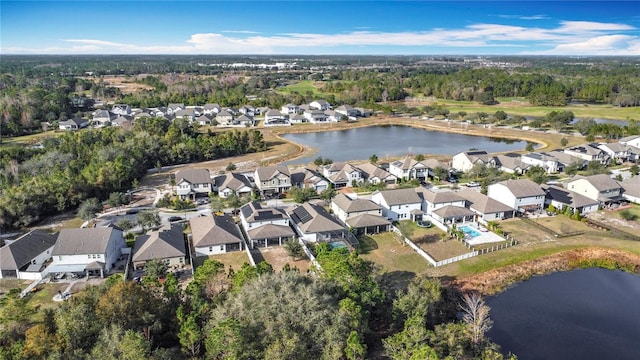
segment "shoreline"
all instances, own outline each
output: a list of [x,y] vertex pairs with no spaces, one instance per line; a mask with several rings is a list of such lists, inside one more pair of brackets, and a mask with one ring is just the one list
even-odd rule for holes
[[640,256],[623,250],[597,247],[587,247],[563,251],[535,259],[517,263],[456,279],[450,281],[447,285],[454,287],[463,292],[475,291],[485,296],[491,296],[496,295],[518,284],[536,276],[541,276],[553,273],[583,268],[604,268],[614,270],[621,270],[640,275]]

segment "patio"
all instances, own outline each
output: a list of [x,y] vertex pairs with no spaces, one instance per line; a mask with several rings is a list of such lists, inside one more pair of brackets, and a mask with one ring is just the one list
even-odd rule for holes
[[[464,241],[471,246],[475,246],[490,243],[494,243],[501,242],[505,241],[505,239],[483,227],[479,227],[473,223],[468,223],[458,228],[465,232]],[[465,229],[469,229],[471,231],[465,231]]]

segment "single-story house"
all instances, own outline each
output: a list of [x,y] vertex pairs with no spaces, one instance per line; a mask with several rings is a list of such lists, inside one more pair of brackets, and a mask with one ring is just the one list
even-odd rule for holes
[[338,240],[347,240],[350,235],[348,231],[338,220],[333,217],[321,206],[309,203],[305,203],[286,210],[289,216],[293,227],[296,231],[299,237],[305,241],[314,243],[319,242],[330,242]]
[[40,230],[33,230],[12,241],[5,240],[5,245],[0,248],[0,278],[12,278],[36,280],[41,278],[41,271],[44,263],[50,259],[52,255],[52,251],[57,239],[57,235]]
[[205,256],[243,250],[245,242],[240,230],[233,220],[232,216],[226,215],[221,216],[203,216],[195,217],[189,220],[191,229],[191,239],[195,257]]
[[169,267],[175,268],[184,266],[186,254],[185,238],[182,225],[180,224],[167,224],[159,229],[136,237],[136,239],[132,254],[132,264],[135,269],[143,269],[150,260],[161,260]]
[[59,129],[62,130],[77,130],[85,127],[88,125],[88,121],[84,119],[80,118],[73,118],[65,121],[60,121],[59,124]]
[[451,205],[450,204],[433,211],[430,215],[437,221],[441,223],[446,225],[459,224],[463,224],[469,222],[474,222],[476,214],[475,212],[465,207]]
[[578,213],[582,215],[597,211],[600,205],[599,201],[588,198],[573,191],[562,188],[556,186],[542,185],[542,187],[546,194],[545,205],[547,206],[551,205],[557,209],[561,210],[567,207],[571,208],[572,213]]
[[478,191],[469,188],[458,191],[457,194],[466,199],[466,206],[477,214],[478,218],[486,222],[508,218],[510,218],[514,216],[515,209],[509,206],[487,196]]
[[228,172],[213,179],[213,184],[212,191],[216,191],[221,198],[226,198],[234,194],[238,196],[250,195],[252,191],[252,187],[250,182],[245,175],[238,173]]

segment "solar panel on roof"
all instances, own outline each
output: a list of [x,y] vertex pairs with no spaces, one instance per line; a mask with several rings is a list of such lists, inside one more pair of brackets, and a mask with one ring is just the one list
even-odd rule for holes
[[313,218],[309,212],[303,207],[301,206],[294,209],[293,214],[297,216],[299,220],[299,222],[305,223]]

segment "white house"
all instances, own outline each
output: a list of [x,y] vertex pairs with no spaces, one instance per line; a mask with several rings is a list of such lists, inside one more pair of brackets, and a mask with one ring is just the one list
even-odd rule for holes
[[561,210],[567,207],[571,208],[572,213],[578,213],[582,215],[594,212],[598,210],[600,205],[599,201],[588,198],[573,191],[555,186],[541,185],[546,194],[545,201],[546,206],[552,205],[557,209]]
[[553,174],[564,171],[564,166],[557,158],[542,152],[540,153],[534,152],[522,155],[520,159],[522,163],[531,165],[532,166],[539,166],[545,169],[548,174]]
[[412,214],[422,213],[422,199],[418,194],[415,189],[395,189],[391,190],[377,191],[372,194],[371,200],[382,207],[382,215],[387,218],[393,221],[411,219],[413,218]]
[[212,103],[208,103],[203,106],[203,113],[207,115],[214,115],[218,113],[222,110],[221,106],[218,104]]
[[624,190],[622,196],[627,200],[636,204],[640,204],[640,176],[635,176],[630,178],[623,180],[620,184]]
[[331,109],[331,105],[325,100],[324,100],[320,99],[322,100],[315,100],[313,101],[309,104],[310,108],[322,111]]
[[196,197],[206,195],[212,192],[212,181],[208,169],[204,169],[185,169],[177,171],[175,175],[176,193],[183,200],[187,198],[195,199]]
[[427,165],[422,162],[414,160],[410,156],[400,160],[394,161],[389,164],[389,172],[397,178],[407,180],[417,179],[423,181],[428,177],[429,173],[429,169]]
[[523,162],[520,156],[497,155],[495,158],[496,162],[496,166],[501,171],[512,174],[516,174],[520,175],[525,173],[529,169],[531,165]]
[[101,127],[110,125],[112,120],[116,117],[116,116],[107,110],[96,110],[92,115],[92,121],[94,126]]
[[185,240],[182,225],[178,224],[167,224],[157,230],[155,230],[143,235],[137,236],[132,253],[132,264],[135,269],[143,269],[149,261],[156,260],[161,260],[164,264],[170,268],[175,268],[185,266],[186,251]]
[[90,275],[99,275],[103,277],[111,270],[122,255],[122,249],[126,248],[126,244],[121,230],[111,227],[96,227],[92,228],[82,228],[62,229],[59,234],[55,245],[52,251],[52,262],[44,272],[51,273],[87,273]]
[[340,114],[345,116],[351,120],[353,120],[357,118],[358,114],[358,110],[353,107],[349,105],[341,105],[335,109],[336,112]]
[[304,115],[298,114],[294,114],[296,115],[290,115],[289,122],[292,124],[299,124],[307,122],[309,122],[309,118],[308,120]]
[[188,108],[184,109],[180,109],[173,112],[175,119],[183,119],[192,122],[195,120],[196,116],[194,109],[191,109]]
[[131,115],[132,111],[131,107],[129,105],[125,104],[114,104],[111,110],[111,112],[117,115]]
[[622,186],[608,175],[606,174],[597,174],[599,175],[583,176],[574,176],[567,184],[566,188],[591,199],[599,201],[601,205],[613,202],[618,202],[625,199],[622,196]]
[[313,204],[307,202],[303,204],[286,209],[292,224],[298,235],[303,241],[312,243],[323,242],[329,242],[337,240],[346,240],[349,236],[348,230],[336,219],[329,214],[322,206]]
[[589,162],[593,161],[597,161],[603,164],[608,164],[610,160],[610,156],[606,152],[599,148],[598,149],[598,144],[584,144],[566,148],[563,151],[567,154],[585,160]]
[[184,110],[186,107],[184,103],[170,103],[167,107],[167,112],[165,112],[169,115],[173,115],[176,112],[180,110]]
[[264,121],[264,125],[266,126],[271,125],[269,126],[276,125],[290,125],[290,124],[288,120],[289,116],[284,114],[277,110],[273,109],[268,111],[265,114]]
[[223,126],[227,126],[232,125],[234,118],[234,114],[226,110],[223,110],[216,114],[216,122],[221,125]]
[[35,280],[41,278],[41,272],[44,263],[52,258],[52,251],[57,239],[57,235],[36,229],[25,234],[13,241],[5,240],[5,245],[0,248],[0,278],[13,278]]
[[62,130],[78,130],[87,126],[88,125],[88,121],[84,119],[80,118],[73,118],[65,121],[60,121],[59,124],[59,129]]
[[382,210],[381,206],[368,199],[352,198],[344,194],[340,193],[333,198],[331,204],[331,208],[334,214],[342,221],[355,231],[356,235],[377,233],[382,232],[389,231],[390,225],[390,221],[382,216]]
[[250,182],[245,175],[238,173],[228,172],[213,179],[213,185],[212,190],[218,193],[221,198],[226,198],[234,194],[238,196],[250,195],[252,191],[252,187]]
[[602,143],[598,145],[598,148],[604,151],[608,156],[619,164],[621,164],[626,161],[629,161],[632,157],[632,147],[619,142],[617,143]]
[[192,245],[195,251],[195,257],[226,253],[236,251],[240,251],[244,249],[244,240],[238,227],[231,216],[227,215],[221,216],[200,216],[192,218],[189,220],[192,233],[191,234]]
[[483,165],[487,167],[496,167],[496,160],[494,156],[489,154],[485,151],[479,150],[474,151],[468,151],[459,153],[453,156],[452,160],[451,167],[457,171],[466,172],[472,169],[474,165],[479,164]]
[[281,108],[281,113],[290,115],[294,115],[298,113],[299,111],[299,107],[296,105],[289,103],[290,104],[283,105]]
[[435,192],[423,187],[419,187],[415,189],[422,200],[421,210],[427,214],[431,215],[436,210],[445,206],[452,206],[465,207],[466,199],[462,197],[455,192],[451,191],[439,191]]
[[323,110],[307,110],[303,112],[303,116],[311,123],[324,123],[328,121],[328,119]]
[[488,186],[488,196],[493,199],[498,201],[512,208],[521,213],[538,211],[544,208],[545,192],[541,189],[539,185],[532,181],[527,179],[520,179],[516,180],[508,180],[493,184]]
[[289,225],[289,217],[283,210],[274,208],[263,208],[259,202],[251,202],[241,207],[240,212],[241,222],[248,236],[251,248],[281,245],[285,242],[294,238],[295,233]]

